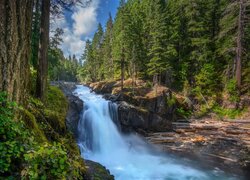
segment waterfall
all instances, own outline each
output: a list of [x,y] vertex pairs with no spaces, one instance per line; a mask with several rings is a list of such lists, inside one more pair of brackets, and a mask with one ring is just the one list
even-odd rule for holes
[[217,174],[213,172],[206,172],[177,163],[174,159],[158,154],[153,154],[144,141],[135,135],[123,135],[120,131],[120,127],[117,114],[117,105],[102,98],[102,96],[92,93],[89,88],[82,86],[78,86],[74,93],[84,101],[84,110],[78,125],[78,144],[83,157],[86,159],[92,160],[100,163],[108,168],[115,177],[115,179],[122,180],[159,180],[163,179],[180,180],[190,180],[229,179]]

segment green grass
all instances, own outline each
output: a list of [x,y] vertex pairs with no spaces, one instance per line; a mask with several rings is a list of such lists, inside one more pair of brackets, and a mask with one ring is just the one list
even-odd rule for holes
[[227,118],[234,119],[239,116],[245,111],[241,109],[227,109],[222,107],[218,105],[215,105],[212,109],[212,111],[218,115],[220,119],[221,118]]

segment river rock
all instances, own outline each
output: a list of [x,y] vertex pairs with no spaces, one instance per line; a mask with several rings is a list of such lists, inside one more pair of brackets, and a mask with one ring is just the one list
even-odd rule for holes
[[105,168],[105,167],[100,164],[99,163],[88,160],[85,160],[86,170],[87,168],[87,173],[85,177],[84,178],[84,179],[89,180],[114,180],[114,176],[110,174],[110,171]]

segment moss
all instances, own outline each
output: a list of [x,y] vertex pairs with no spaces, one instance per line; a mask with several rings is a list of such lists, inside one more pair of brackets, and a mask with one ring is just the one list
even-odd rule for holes
[[66,116],[67,111],[68,107],[68,105],[67,100],[63,93],[59,88],[54,86],[50,86],[47,94],[46,103],[46,109],[54,111],[59,113],[63,116]]
[[44,112],[45,117],[47,121],[55,131],[61,134],[64,134],[66,130],[65,120],[65,116],[62,115],[56,112],[51,110],[45,109]]
[[172,98],[166,97],[165,96],[166,105],[167,107],[171,107],[177,103],[177,101],[175,96],[172,96]]
[[39,142],[43,142],[48,140],[47,139],[37,123],[35,116],[27,110],[26,109],[22,109],[22,119],[24,122],[27,128],[31,130],[35,135],[35,136]]

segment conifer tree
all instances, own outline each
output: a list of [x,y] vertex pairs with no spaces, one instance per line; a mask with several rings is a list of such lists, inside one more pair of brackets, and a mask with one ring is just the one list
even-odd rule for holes
[[162,73],[167,70],[168,66],[168,62],[166,61],[165,50],[166,46],[165,42],[166,36],[166,31],[165,10],[165,1],[163,0],[155,0],[157,1],[152,1],[150,4],[149,19],[151,19],[149,36],[150,36],[149,43],[149,48],[148,55],[150,60],[148,64],[148,73],[153,76],[153,82],[154,84],[158,84],[161,80],[161,73]]
[[219,35],[218,42],[219,49],[218,53],[223,57],[224,61],[225,74],[228,82],[231,79],[235,79],[237,87],[240,91],[242,83],[242,63],[247,57],[247,48],[249,43],[247,42],[248,34],[248,30],[250,22],[249,21],[249,7],[250,5],[248,1],[244,0],[236,0],[231,2],[227,2],[223,14],[223,16],[220,22],[220,26],[221,30]]
[[113,32],[113,22],[111,14],[109,14],[109,18],[106,24],[106,30],[104,34],[103,47],[103,59],[104,66],[103,64],[104,78],[107,79],[113,79],[114,77],[114,62],[112,54],[112,50]]
[[102,48],[103,40],[103,29],[101,24],[99,23],[97,31],[94,36],[93,38],[92,45],[93,55],[92,64],[95,68],[94,71],[94,79],[95,81],[103,79],[103,52]]

